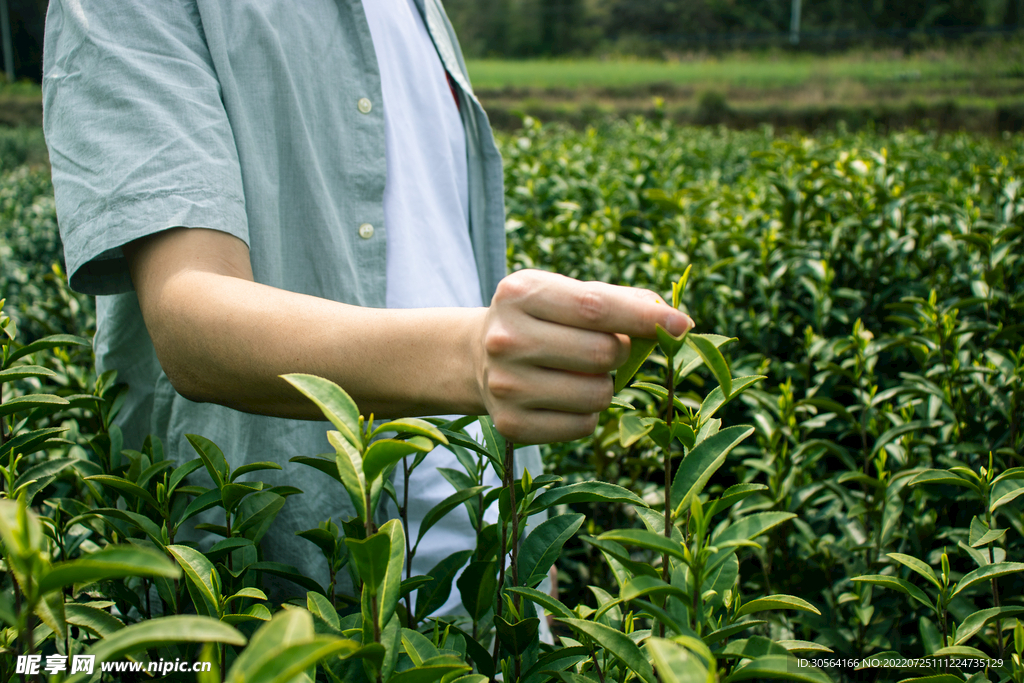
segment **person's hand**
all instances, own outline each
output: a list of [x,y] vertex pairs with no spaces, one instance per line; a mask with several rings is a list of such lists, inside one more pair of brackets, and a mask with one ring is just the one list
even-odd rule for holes
[[611,373],[628,359],[631,337],[655,338],[657,323],[676,336],[694,327],[690,317],[665,304],[662,298],[650,291],[595,282],[582,282],[548,272],[523,270],[502,279],[486,314],[476,361],[481,397],[499,432],[516,443],[540,443],[571,440],[590,435],[596,427],[599,413],[608,407],[613,396]]

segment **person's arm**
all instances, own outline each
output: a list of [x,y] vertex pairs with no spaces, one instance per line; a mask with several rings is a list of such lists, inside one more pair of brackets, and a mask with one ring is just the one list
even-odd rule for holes
[[175,228],[133,242],[124,247],[143,315],[163,368],[175,389],[190,400],[218,403],[247,412],[291,418],[322,419],[317,409],[278,376],[301,371],[328,378],[346,389],[366,415],[392,417],[443,414],[490,414],[501,433],[519,444],[570,440],[590,434],[613,396],[610,372],[626,361],[630,336],[653,337],[656,323],[677,334],[693,326],[691,320],[649,291],[576,280],[540,271],[520,271],[502,280],[489,308],[375,309],[348,305],[254,283],[246,244],[235,237],[215,230]]

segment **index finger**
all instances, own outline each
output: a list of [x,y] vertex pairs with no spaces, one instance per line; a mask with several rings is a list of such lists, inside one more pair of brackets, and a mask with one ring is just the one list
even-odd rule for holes
[[524,312],[537,318],[551,322],[584,329],[651,339],[656,338],[656,325],[660,325],[671,334],[678,336],[693,328],[694,324],[690,317],[670,306],[656,293],[644,289],[620,286],[599,282],[582,282],[564,276],[547,273],[538,273],[529,275],[531,282],[521,304]]

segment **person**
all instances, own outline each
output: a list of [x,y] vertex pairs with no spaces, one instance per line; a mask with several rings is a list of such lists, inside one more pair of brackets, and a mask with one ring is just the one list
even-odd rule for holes
[[[630,336],[654,338],[656,323],[677,334],[694,324],[651,292],[528,270],[506,276],[502,164],[486,115],[472,91],[461,52],[439,0],[123,0],[50,0],[44,47],[44,130],[50,152],[57,209],[71,287],[97,296],[97,370],[115,368],[131,390],[117,420],[130,447],[151,433],[162,439],[167,457],[182,463],[195,457],[184,434],[201,434],[220,446],[233,467],[263,459],[281,463],[283,472],[259,472],[260,480],[302,488],[301,505],[284,505],[265,549],[266,558],[294,565],[311,577],[322,577],[327,567],[297,531],[349,516],[344,495],[320,473],[288,462],[289,458],[329,451],[321,413],[279,376],[296,372],[316,374],[342,385],[368,417],[490,414],[500,432],[519,445],[569,440],[589,435],[612,398],[611,372],[628,358]],[[452,492],[440,486],[435,464],[424,470],[421,511]],[[432,540],[434,559],[458,548]]]

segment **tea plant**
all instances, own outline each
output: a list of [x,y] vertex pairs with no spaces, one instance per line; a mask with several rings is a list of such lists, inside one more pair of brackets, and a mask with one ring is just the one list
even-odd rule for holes
[[[291,377],[333,422],[333,454],[232,468],[214,442],[192,434],[193,460],[169,463],[158,438],[129,444],[116,425],[126,392],[112,372],[96,378],[90,368],[91,302],[66,288],[46,167],[6,165],[0,170],[0,294],[8,300],[0,375],[3,564],[0,568],[1,674],[15,679],[15,654],[96,654],[102,660],[200,659],[216,664],[199,681],[464,681],[753,680],[1024,680],[1024,480],[1024,330],[1019,323],[1024,277],[1024,140],[913,133],[801,136],[681,128],[639,120],[577,131],[534,124],[500,140],[505,157],[511,264],[668,291],[699,325],[682,339],[634,340],[634,354],[616,376],[616,397],[592,440],[547,446],[545,472],[520,472],[514,451],[487,419],[364,421],[340,388],[312,377]],[[257,482],[260,470],[314,466],[357,513],[350,519],[312,520],[301,534],[327,559],[328,572],[312,577],[263,558],[260,545],[284,505],[301,505],[302,491]],[[406,492],[389,474],[431,466],[428,452],[439,443],[455,453],[459,465],[442,471],[453,490],[410,532]],[[432,527],[459,508],[467,511],[477,543],[416,577],[412,563]],[[294,596],[279,603],[262,581],[284,578]],[[436,614],[455,590],[467,613],[459,618]],[[864,665],[817,669],[799,662],[855,659]],[[547,593],[540,582],[555,567],[559,590]],[[184,531],[198,526],[213,538],[195,544]],[[556,641],[541,642],[541,621],[550,619]],[[394,521],[381,513],[389,499],[400,512]],[[166,680],[195,680],[195,675],[173,671]],[[465,431],[479,420],[480,443]],[[885,661],[915,665],[886,671]]]

